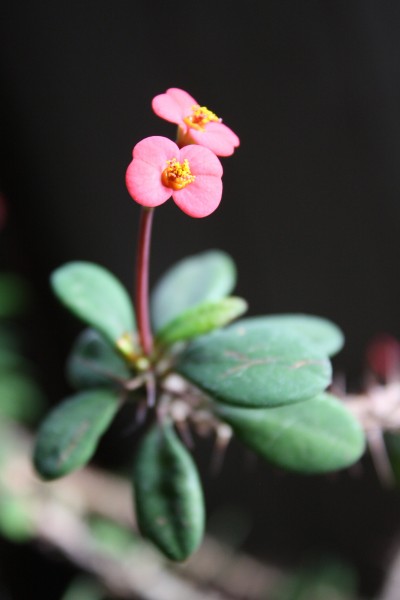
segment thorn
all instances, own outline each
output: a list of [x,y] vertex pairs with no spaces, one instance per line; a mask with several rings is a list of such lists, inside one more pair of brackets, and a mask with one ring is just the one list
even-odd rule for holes
[[343,398],[346,394],[347,386],[346,382],[346,378],[344,374],[340,372],[334,374],[332,383],[330,387],[330,393],[339,397],[339,398]]
[[184,443],[189,449],[193,449],[195,445],[194,443],[194,439],[191,431],[188,425],[187,421],[175,421],[175,424],[180,435]]
[[149,408],[151,408],[155,406],[156,400],[156,386],[155,379],[153,375],[154,374],[149,374],[148,378],[146,380],[147,402],[148,409]]
[[226,454],[226,450],[232,437],[233,432],[230,426],[224,423],[219,423],[216,428],[216,435],[210,467],[212,476],[215,476],[219,474],[222,468],[223,464]]
[[378,477],[384,487],[393,487],[395,480],[394,474],[388,456],[382,431],[378,429],[367,431],[367,442]]
[[138,405],[135,417],[135,426],[134,428],[135,430],[142,426],[146,419],[147,415],[148,405],[146,400],[142,400]]

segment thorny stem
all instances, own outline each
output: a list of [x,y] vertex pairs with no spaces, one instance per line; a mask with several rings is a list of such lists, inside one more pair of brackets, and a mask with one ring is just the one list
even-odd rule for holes
[[150,248],[152,225],[154,210],[153,208],[143,208],[141,214],[139,229],[139,236],[137,250],[136,277],[136,286],[135,290],[136,298],[136,306],[139,337],[143,352],[148,357],[152,354],[153,348],[153,337],[150,324],[149,305],[149,276]]

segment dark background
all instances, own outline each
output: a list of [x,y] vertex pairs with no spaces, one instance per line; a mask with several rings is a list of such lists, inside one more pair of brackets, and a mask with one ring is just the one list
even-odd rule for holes
[[[158,119],[151,111],[151,98],[171,87],[182,87],[224,119],[239,134],[242,144],[233,157],[224,160],[224,196],[218,211],[205,220],[190,219],[169,202],[156,212],[152,261],[153,280],[176,259],[210,248],[223,248],[235,258],[239,269],[238,293],[250,301],[250,313],[305,312],[330,318],[346,332],[346,346],[333,365],[346,373],[354,387],[362,375],[364,346],[376,333],[389,332],[400,338],[400,299],[397,268],[400,225],[400,4],[395,1],[249,1],[236,6],[226,2],[148,2],[96,0],[79,2],[5,2],[0,10],[0,81],[3,86],[1,120],[1,164],[2,190],[9,202],[9,221],[3,242],[2,266],[17,269],[31,281],[35,298],[34,317],[29,324],[33,353],[52,404],[68,391],[63,376],[63,360],[80,326],[57,305],[48,288],[48,274],[63,262],[78,259],[95,261],[114,271],[131,288],[139,210],[125,190],[124,177],[134,144],[147,135],[174,136],[174,126]],[[283,476],[261,464],[250,471],[235,445],[218,480],[208,477],[205,456],[198,456],[203,468],[210,511],[229,502],[246,508],[254,523],[245,548],[269,560],[296,566],[307,554],[331,552],[356,565],[364,593],[374,594],[383,578],[399,526],[400,504],[397,492],[382,490],[367,458],[360,478],[344,473],[335,479]]]

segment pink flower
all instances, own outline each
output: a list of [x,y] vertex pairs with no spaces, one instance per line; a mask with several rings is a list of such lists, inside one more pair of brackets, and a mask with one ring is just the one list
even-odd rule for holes
[[167,138],[155,136],[142,139],[133,149],[133,159],[126,172],[126,184],[129,192],[133,199],[144,207],[155,207],[164,203],[172,196],[174,202],[189,216],[201,218],[207,216],[217,209],[222,195],[222,166],[219,160],[211,150],[203,147],[191,145],[180,149],[175,143]]
[[178,125],[178,134],[177,143],[181,147],[187,144],[197,144],[208,148],[219,156],[229,156],[240,143],[239,139],[233,131],[222,123],[222,119],[218,118],[215,114],[205,107],[199,105],[186,91],[176,88],[169,88],[166,93],[156,96],[152,102],[152,108],[159,117]]

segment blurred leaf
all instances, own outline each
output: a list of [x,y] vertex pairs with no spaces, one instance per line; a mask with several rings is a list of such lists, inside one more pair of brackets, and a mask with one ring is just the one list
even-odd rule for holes
[[126,334],[132,332],[135,328],[135,322],[132,304],[127,292],[120,282],[109,271],[98,265],[87,262],[71,262],[59,268],[52,274],[51,281],[54,292],[62,303],[81,320],[99,331],[114,345]]
[[357,584],[356,577],[354,570],[347,566],[337,561],[319,561],[313,565],[300,569],[286,581],[274,591],[273,596],[270,600],[355,600],[357,596],[356,593]]
[[15,325],[8,320],[2,320],[0,324],[0,352],[15,352],[20,350],[21,346],[21,333]]
[[88,329],[81,334],[74,345],[70,356],[67,363],[67,376],[72,386],[78,388],[83,388],[100,387],[114,385],[130,378],[132,374],[127,365],[118,352],[95,330]]
[[247,324],[247,320],[236,323],[222,331],[215,332],[194,340],[182,354],[176,368],[178,372],[218,400],[236,405],[257,407],[270,406],[300,401],[312,397],[327,387],[331,378],[331,365],[311,343],[298,334],[273,324],[261,324],[256,327]]
[[45,405],[45,399],[43,393],[33,379],[20,370],[8,371],[0,368],[0,415],[9,419],[30,423],[34,423],[42,413]]
[[2,490],[0,497],[0,531],[3,536],[14,542],[26,542],[34,536],[33,526],[28,508],[25,500],[15,495],[11,495]]
[[17,316],[25,312],[31,298],[31,294],[27,284],[24,279],[17,275],[12,273],[2,273],[0,276],[0,318],[7,318]]
[[157,337],[160,344],[165,345],[170,345],[176,342],[190,339],[204,334],[216,329],[224,326],[244,313],[247,309],[247,305],[246,301],[238,297],[227,297],[218,301],[206,302],[193,308],[189,309],[168,323],[159,333]]
[[0,373],[7,371],[18,370],[22,371],[31,369],[31,363],[24,357],[13,349],[3,348],[5,347],[0,347]]
[[107,519],[97,517],[91,519],[89,523],[91,533],[103,550],[117,557],[122,557],[128,552],[134,549],[137,545],[137,539],[131,530]]
[[61,477],[85,465],[92,457],[97,447],[100,438],[109,426],[119,407],[118,395],[114,390],[96,389],[91,391],[82,392],[69,398],[50,412],[39,429],[34,452],[34,464],[39,474],[45,479],[53,479]]
[[312,315],[296,314],[277,314],[265,316],[253,317],[240,321],[248,327],[257,327],[264,324],[272,324],[288,330],[293,331],[301,335],[314,344],[315,348],[323,355],[328,356],[332,356],[342,349],[344,342],[344,336],[341,330],[333,323],[326,319]]
[[170,425],[165,425],[161,428],[155,425],[146,435],[139,448],[134,466],[133,475],[136,511],[139,528],[142,534],[147,537],[171,560],[182,561],[195,551],[202,539],[204,527],[204,505],[202,489],[197,470],[191,456],[181,442]]
[[105,596],[105,592],[98,582],[88,577],[79,577],[74,579],[60,600],[102,600]]
[[217,250],[212,250],[188,257],[178,262],[166,272],[156,285],[151,297],[151,311],[154,329],[158,331],[171,321],[187,310],[205,302],[219,300],[231,293],[236,283],[236,270],[233,260],[224,252]]
[[220,404],[215,406],[215,410],[219,417],[230,425],[239,439],[264,458],[279,466],[290,470],[308,473],[322,473],[347,467],[359,459],[365,449],[365,437],[358,422],[339,400],[328,394],[324,393],[314,398],[290,405],[264,409],[256,409],[238,408]]

